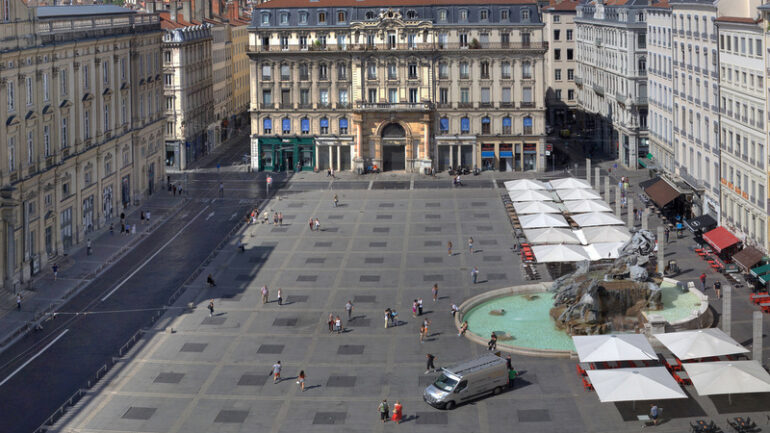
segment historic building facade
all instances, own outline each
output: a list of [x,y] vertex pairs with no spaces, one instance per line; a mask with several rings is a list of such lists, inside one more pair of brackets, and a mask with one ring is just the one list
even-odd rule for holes
[[91,232],[114,222],[122,211],[154,191],[165,176],[162,156],[163,124],[161,102],[162,86],[159,53],[161,34],[158,17],[113,6],[65,6],[29,8],[22,2],[6,2],[6,15],[0,27],[5,36],[0,43],[0,115],[6,120],[1,123],[0,169],[2,213],[0,278],[6,290],[15,289],[57,255],[68,252],[74,245],[85,241]]
[[547,48],[536,3],[496,0],[487,5],[464,5],[456,1],[389,6],[386,2],[362,4],[353,0],[343,2],[322,0],[309,6],[296,0],[275,0],[255,6],[250,29],[252,151],[252,167],[263,170],[362,170],[368,168],[415,171],[461,165],[496,170],[544,170],[545,90],[545,55]]
[[673,173],[675,158],[673,143],[673,113],[672,54],[671,15],[670,7],[666,1],[653,4],[648,10],[647,15],[648,78],[650,139],[650,153],[654,162],[660,169]]
[[549,125],[557,129],[567,128],[576,122],[577,90],[575,83],[575,78],[577,70],[576,52],[576,29],[574,21],[578,2],[574,0],[551,0],[548,4],[543,6],[542,12],[546,30],[545,36],[550,48],[546,56],[546,78],[547,82],[546,95],[547,117]]
[[647,72],[647,29],[646,18],[647,0],[611,1],[594,0],[578,5],[575,21],[577,29],[577,47],[579,103],[585,114],[584,129],[592,135],[592,139],[607,155],[616,155],[622,165],[630,169],[639,167],[639,159],[646,157],[649,149],[647,119],[648,113]]

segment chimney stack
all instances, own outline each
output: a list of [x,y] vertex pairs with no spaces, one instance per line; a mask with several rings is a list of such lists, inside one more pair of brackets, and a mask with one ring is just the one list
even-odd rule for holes
[[189,23],[192,19],[192,15],[191,4],[189,0],[187,1],[183,1],[182,4],[182,9],[183,19]]
[[239,17],[238,6],[237,2],[231,0],[227,2],[227,18],[232,22],[238,19]]

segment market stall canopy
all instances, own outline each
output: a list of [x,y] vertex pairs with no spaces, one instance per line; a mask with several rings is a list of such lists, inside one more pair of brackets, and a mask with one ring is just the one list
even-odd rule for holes
[[523,229],[549,227],[569,227],[569,224],[561,214],[551,214],[542,213],[538,214],[524,215],[518,218]]
[[685,225],[693,232],[699,231],[706,232],[715,228],[718,224],[716,220],[712,217],[707,214],[685,221]]
[[727,361],[692,363],[685,363],[684,367],[699,395],[751,393],[770,392],[770,374],[763,368],[759,362],[752,360]]
[[531,201],[526,201],[522,202],[517,202],[513,203],[514,209],[518,215],[534,214],[539,213],[556,213],[560,214],[562,211],[553,202]]
[[560,189],[555,191],[562,201],[575,200],[601,200],[601,196],[596,192],[592,190],[588,189]]
[[762,252],[753,247],[749,246],[744,248],[732,257],[735,262],[745,270],[749,270],[760,262],[764,256]]
[[521,180],[506,181],[504,184],[505,188],[509,191],[536,190],[545,190],[547,185],[543,182],[537,180],[527,179],[519,179]]
[[653,335],[678,358],[682,360],[694,359],[734,354],[739,353],[745,353],[749,351],[720,329],[716,328],[705,329],[658,334]]
[[585,180],[570,177],[570,178],[555,179],[548,182],[548,186],[552,189],[591,189],[593,188],[590,183]]
[[631,238],[631,234],[625,226],[617,226],[597,227],[585,227],[582,231],[587,243],[620,242],[626,242]]
[[662,178],[659,176],[655,176],[655,177],[642,181],[639,182],[639,187],[643,190],[652,185],[658,182]]
[[687,398],[687,396],[665,367],[648,367],[646,368],[625,368],[594,370],[586,370],[591,382],[594,387],[601,402],[611,402]]
[[583,246],[575,245],[535,245],[532,248],[534,254],[537,262],[541,263],[552,262],[575,262],[587,260],[590,260]]
[[572,219],[581,227],[603,226],[616,225],[622,225],[624,224],[622,220],[613,214],[594,212],[592,213],[587,213],[572,215]]
[[723,226],[720,226],[703,234],[703,240],[706,242],[719,253],[741,241],[731,233]]
[[620,251],[626,243],[624,242],[607,242],[605,243],[595,243],[585,246],[586,251],[592,261],[611,259],[617,259],[620,255]]
[[550,228],[529,229],[523,231],[529,243],[533,245],[546,244],[581,244],[579,239],[572,230],[564,228],[558,228],[548,227]]
[[751,272],[750,270],[751,275],[758,278],[763,275],[770,273],[770,264],[766,265],[761,266],[751,269]]
[[654,350],[647,340],[647,337],[642,334],[606,334],[604,335],[576,336],[572,337],[579,358],[581,362],[601,362],[643,360],[657,360],[658,358]]
[[643,190],[659,208],[662,208],[678,197],[680,193],[664,179],[661,179]]
[[579,213],[596,212],[613,212],[609,205],[605,202],[601,200],[569,200],[564,202],[565,206],[569,212],[575,214]]
[[524,190],[520,191],[508,191],[509,196],[513,202],[538,201],[554,201],[552,195],[546,191],[540,190]]

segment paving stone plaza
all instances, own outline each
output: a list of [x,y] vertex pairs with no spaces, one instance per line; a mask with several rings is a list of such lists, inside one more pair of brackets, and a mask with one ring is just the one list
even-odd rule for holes
[[[585,391],[575,372],[575,360],[514,357],[514,365],[521,374],[513,390],[447,411],[435,410],[422,401],[422,391],[435,377],[425,373],[426,353],[436,354],[438,367],[482,354],[487,349],[457,336],[449,306],[487,290],[525,283],[500,195],[503,191],[491,179],[462,188],[421,188],[413,182],[391,183],[397,189],[379,189],[368,182],[348,182],[328,190],[324,181],[291,184],[267,205],[268,212],[283,212],[284,225],[260,224],[247,226],[216,256],[176,304],[181,307],[194,302],[195,308],[170,310],[80,403],[51,430],[61,432],[314,432],[447,431],[468,433],[501,431],[574,432],[640,431],[634,415],[646,413],[648,406],[601,404],[594,392]],[[687,417],[722,417],[713,400],[697,397],[678,403],[660,402],[670,419],[653,429],[666,432],[688,431]],[[405,425],[379,422],[377,404],[385,398],[392,404],[399,399],[404,407]],[[420,296],[425,302],[425,314],[431,321],[429,339],[420,344],[418,332],[422,318],[412,318],[411,302]],[[400,326],[385,329],[382,311],[389,307],[399,311]],[[344,333],[330,333],[326,324],[330,313],[343,317]],[[283,381],[273,384],[272,365],[281,360]],[[302,393],[295,381],[300,369],[307,374],[306,391]],[[266,284],[270,291],[270,303],[262,304],[260,290]],[[354,305],[352,319],[347,321],[344,306],[349,299]],[[309,218],[319,218],[321,231],[310,231]],[[471,284],[470,269],[479,267],[479,284]],[[439,284],[439,302],[431,300],[431,286]],[[210,272],[217,286],[209,289],[204,281]],[[284,305],[276,304],[277,288],[283,289]],[[475,253],[468,252],[468,237],[474,238]],[[211,318],[206,305],[214,298],[214,313]],[[333,207],[333,194],[339,194],[339,207]],[[237,250],[239,239],[245,243],[245,252]],[[447,251],[448,240],[455,245],[451,255]]]

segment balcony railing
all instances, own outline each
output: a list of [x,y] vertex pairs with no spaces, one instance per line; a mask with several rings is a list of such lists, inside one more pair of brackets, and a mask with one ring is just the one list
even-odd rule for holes
[[405,43],[390,44],[386,43],[366,44],[352,44],[344,45],[328,44],[325,46],[319,46],[311,45],[307,46],[297,45],[290,45],[287,47],[282,47],[278,45],[250,45],[248,49],[252,52],[306,52],[319,51],[323,52],[334,51],[427,51],[454,50],[535,50],[540,51],[548,49],[548,42],[493,42],[474,44],[446,43],[434,42],[432,43],[417,43],[413,44]]
[[65,18],[57,19],[39,19],[36,25],[36,33],[39,35],[50,35],[67,33],[84,32],[106,29],[119,30],[123,28],[130,29],[146,26],[157,26],[159,22],[159,15],[149,14],[137,14],[137,15],[118,17],[99,17],[80,19]]
[[605,92],[603,86],[598,85],[594,85],[593,88],[595,92],[596,93],[603,96]]
[[360,101],[355,104],[355,110],[368,111],[430,111],[432,108],[432,104],[428,102],[412,103],[405,102],[399,103],[380,102],[378,103],[364,102]]
[[533,101],[522,101],[519,105],[523,108],[528,108],[535,107],[535,102]]

